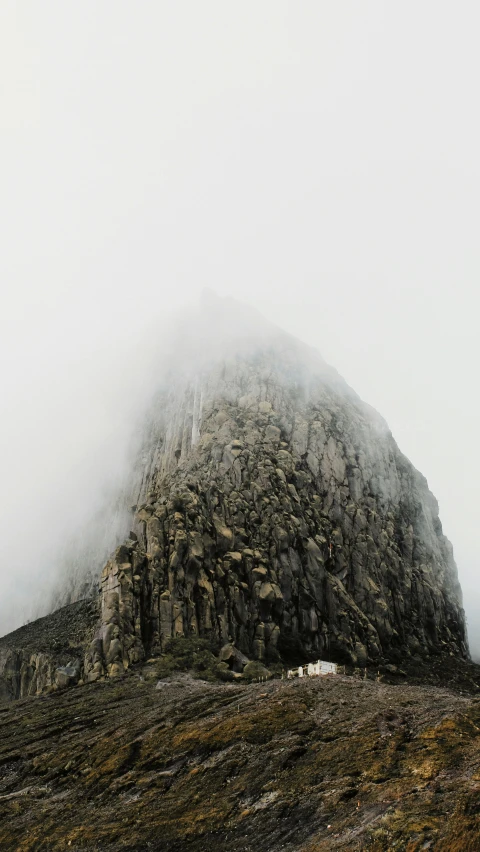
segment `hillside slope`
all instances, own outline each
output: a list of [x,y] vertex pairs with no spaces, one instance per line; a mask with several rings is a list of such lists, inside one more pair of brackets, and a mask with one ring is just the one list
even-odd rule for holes
[[158,683],[151,665],[119,682],[108,681],[5,705],[0,710],[0,848],[6,852],[107,852],[157,850],[164,852],[274,852],[326,852],[330,850],[384,852],[392,850],[451,852],[477,852],[480,833],[480,701],[467,694],[427,685],[392,685],[343,677],[251,684],[214,685],[179,674]]

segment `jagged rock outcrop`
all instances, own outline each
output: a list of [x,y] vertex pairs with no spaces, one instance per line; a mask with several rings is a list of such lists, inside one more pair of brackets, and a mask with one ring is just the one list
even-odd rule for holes
[[[212,299],[201,313],[189,318],[172,345],[169,371],[163,374],[145,426],[143,442],[121,504],[135,503],[131,520],[122,508],[122,524],[130,519],[132,530],[107,562],[100,579],[99,621],[96,590],[91,604],[75,604],[0,640],[0,698],[14,698],[72,684],[121,675],[129,666],[163,651],[170,638],[195,634],[213,639],[217,647],[233,646],[236,653],[264,665],[279,660],[296,663],[319,657],[362,667],[440,655],[468,659],[461,595],[451,545],[442,533],[437,504],[424,479],[399,450],[385,422],[314,351],[233,303]],[[96,554],[91,553],[84,565],[75,559],[75,589],[89,588]]]
[[0,702],[13,700],[75,685],[82,680],[85,651],[97,626],[99,613],[96,599],[78,602],[60,609],[50,615],[32,622],[5,636],[0,638]]
[[214,637],[220,645],[231,643],[250,658],[264,662],[320,656],[360,666],[417,655],[444,654],[468,657],[461,597],[451,545],[442,533],[437,504],[424,479],[399,450],[385,422],[316,353],[284,334],[242,320],[218,345],[219,354],[202,355],[203,326],[187,339],[199,354],[194,367],[178,348],[171,372],[151,409],[148,437],[142,451],[142,478],[131,536],[109,561],[102,574],[102,623],[85,657],[85,679],[121,674],[127,666],[162,649],[171,636],[195,634]]

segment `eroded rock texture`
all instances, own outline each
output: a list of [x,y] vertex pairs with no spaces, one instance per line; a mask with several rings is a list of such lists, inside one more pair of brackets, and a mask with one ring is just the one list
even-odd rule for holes
[[447,653],[467,657],[461,596],[451,545],[442,533],[437,504],[424,479],[399,450],[384,421],[351,390],[321,358],[285,335],[253,349],[244,346],[206,368],[205,364],[187,374],[179,367],[155,402],[141,463],[142,479],[132,535],[107,564],[102,575],[102,625],[84,660],[87,680],[121,673],[127,666],[162,648],[170,637],[194,633],[215,638],[221,645],[230,642],[249,657],[263,661],[305,659],[318,656],[362,666],[384,660],[400,662],[405,656]]

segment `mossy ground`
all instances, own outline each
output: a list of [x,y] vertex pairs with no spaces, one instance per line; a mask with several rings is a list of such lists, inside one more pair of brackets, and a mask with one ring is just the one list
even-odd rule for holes
[[159,689],[138,670],[121,681],[93,684],[0,707],[0,848],[6,852],[59,852],[63,850],[166,850],[202,850],[318,852],[334,850],[474,852],[480,848],[480,700],[442,688],[407,684],[392,685],[341,677],[249,684],[211,683],[180,673],[164,679]]

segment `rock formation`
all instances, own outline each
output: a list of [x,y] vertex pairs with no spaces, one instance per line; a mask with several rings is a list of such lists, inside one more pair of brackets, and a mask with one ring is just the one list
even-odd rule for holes
[[[142,444],[123,499],[135,504],[130,534],[107,562],[101,575],[99,623],[94,627],[96,608],[66,608],[57,615],[64,640],[61,656],[42,639],[36,645],[13,634],[0,640],[0,692],[10,698],[42,691],[50,686],[120,675],[131,665],[163,651],[171,637],[198,635],[265,665],[277,661],[296,664],[320,657],[353,666],[395,664],[439,654],[468,659],[461,595],[451,545],[442,533],[437,504],[424,478],[400,452],[384,420],[354,392],[320,355],[237,304],[210,297],[200,313],[188,317],[176,336],[145,425]],[[89,559],[72,558],[76,576],[65,581],[69,600],[90,584],[95,557],[88,549]],[[75,647],[67,636],[70,616],[77,625]]]
[[[0,639],[0,702],[52,691],[40,699],[0,708],[0,845],[2,850],[128,848],[261,850],[407,849],[472,850],[478,848],[480,669],[468,661],[461,596],[451,546],[442,533],[437,504],[424,479],[401,453],[384,421],[316,353],[233,304],[210,300],[205,313],[187,322],[175,342],[145,424],[142,445],[119,503],[119,529],[126,505],[134,505],[131,531],[106,563],[92,598],[74,602]],[[73,571],[58,591],[58,601],[88,589],[112,525],[97,552],[93,544],[103,523],[99,516],[95,535],[68,558]],[[302,663],[320,657],[345,664],[347,676],[274,680],[272,663]],[[189,647],[192,660],[178,664]]]
[[[479,690],[462,680],[460,695],[457,690],[398,682],[394,685],[350,677],[308,678],[260,683],[209,683],[178,673],[159,683],[147,675],[157,664],[153,662],[131,670],[124,679],[92,685],[2,707],[0,715],[0,847],[3,852],[107,852],[157,850],[164,852],[273,852],[360,852],[399,852],[477,852],[480,824],[478,769],[480,762],[480,701],[471,695]],[[470,667],[476,681],[480,683],[480,667]],[[465,668],[454,660],[451,670]]]
[[169,372],[153,404],[144,443],[132,533],[105,566],[101,577],[102,623],[85,657],[86,680],[122,673],[126,667],[163,649],[170,637],[195,634],[214,638],[219,645],[230,643],[250,658],[264,662],[322,657],[359,666],[434,654],[468,656],[460,589],[450,543],[442,533],[437,504],[424,479],[399,450],[385,422],[313,350],[255,318],[236,304],[212,299],[204,310],[209,319],[187,324],[174,349]]

